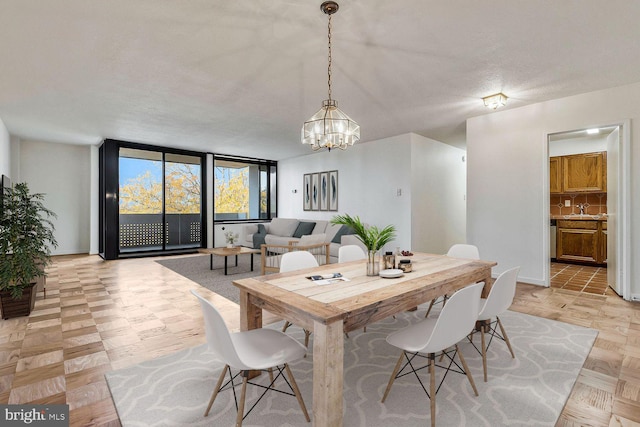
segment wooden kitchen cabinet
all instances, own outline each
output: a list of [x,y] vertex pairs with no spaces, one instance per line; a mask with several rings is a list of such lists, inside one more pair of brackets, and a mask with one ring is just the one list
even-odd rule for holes
[[606,235],[603,234],[603,222],[605,226],[606,233],[606,222],[594,220],[557,220],[557,238],[556,259],[559,261],[568,261],[592,264],[603,264],[606,259]]
[[606,192],[606,152],[596,152],[592,153],[587,153],[563,156],[550,157],[550,194],[574,193],[595,192]]
[[606,192],[606,153],[602,152],[586,153],[561,157],[562,161],[562,180],[563,192],[567,193],[576,192]]
[[562,170],[561,157],[550,157],[550,194],[557,194],[562,193]]

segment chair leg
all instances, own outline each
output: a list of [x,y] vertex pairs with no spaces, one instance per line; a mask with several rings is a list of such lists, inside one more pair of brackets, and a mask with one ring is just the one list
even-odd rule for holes
[[304,330],[305,336],[305,347],[309,348],[308,347],[309,343],[309,339],[311,332],[307,330]]
[[474,381],[471,375],[470,371],[462,354],[459,349],[457,344],[455,345],[456,351],[465,371],[465,373],[469,381],[476,396],[478,396],[479,395]]
[[285,321],[285,323],[283,327],[282,332],[286,332],[286,331],[291,324],[289,321]]
[[243,375],[243,379],[240,399],[238,407],[236,422],[236,427],[241,427],[244,416],[244,408],[246,395],[246,391],[248,379],[249,372],[244,370]]
[[220,375],[217,383],[214,389],[213,393],[211,397],[208,405],[204,414],[205,418],[208,414],[216,398],[221,386],[225,376],[226,372],[230,369],[229,365],[225,365]]
[[481,329],[481,336],[482,358],[484,377],[484,382],[487,382],[487,365],[486,354],[485,333],[485,326],[486,325],[482,324]]
[[435,382],[436,384],[435,377],[435,354],[430,352],[429,357],[429,362],[430,368],[429,366],[430,376],[430,401],[431,423],[431,427],[435,427],[436,405],[436,387]]
[[290,379],[291,385],[295,394],[299,404],[307,421],[307,422],[311,422],[305,405],[301,394],[294,377],[290,369],[288,364],[285,364],[285,368],[288,375]]
[[512,358],[515,358],[515,355],[512,348],[508,337],[500,319],[498,318],[500,317],[496,317],[497,319],[498,324],[501,330],[501,332],[505,341],[512,356]]
[[400,355],[400,356],[392,373],[381,402],[384,403],[389,393],[397,374],[398,374],[399,370],[400,370],[404,355],[404,350]]
[[269,377],[270,379],[270,383],[273,384],[274,382],[273,372],[273,368],[268,368]]
[[427,318],[433,306],[436,301],[435,297],[434,299],[432,299],[425,315],[425,318]]

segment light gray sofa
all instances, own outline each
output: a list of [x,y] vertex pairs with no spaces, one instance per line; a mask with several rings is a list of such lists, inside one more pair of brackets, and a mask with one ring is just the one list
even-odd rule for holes
[[[271,245],[287,245],[293,240],[305,245],[311,245],[325,242],[330,243],[330,262],[338,262],[339,246],[349,244],[355,244],[363,247],[362,243],[353,235],[345,234],[336,239],[334,239],[337,233],[341,230],[342,226],[332,224],[326,220],[301,219],[287,218],[275,218],[269,223],[260,223],[264,226],[266,233],[264,239],[264,243]],[[254,234],[258,232],[258,224],[248,224],[243,227],[243,235],[240,241],[243,246],[254,247]],[[312,228],[308,224],[304,225],[299,230],[300,223],[316,223]],[[339,242],[335,242],[332,240],[339,240]],[[300,232],[305,232],[301,236]]]

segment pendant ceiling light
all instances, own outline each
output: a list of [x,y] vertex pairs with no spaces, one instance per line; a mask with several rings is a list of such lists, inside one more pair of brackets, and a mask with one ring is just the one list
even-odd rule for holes
[[360,128],[358,124],[338,108],[338,104],[336,100],[331,98],[331,67],[332,63],[331,48],[331,16],[337,11],[339,7],[337,3],[332,1],[325,1],[320,7],[323,12],[328,15],[328,98],[322,102],[322,108],[308,120],[304,124],[302,128],[302,144],[309,144],[314,151],[321,149],[326,148],[330,151],[333,148],[339,148],[343,150],[352,145],[360,139]]

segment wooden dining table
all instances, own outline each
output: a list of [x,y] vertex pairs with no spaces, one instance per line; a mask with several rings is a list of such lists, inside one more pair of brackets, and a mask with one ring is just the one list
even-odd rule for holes
[[[379,276],[367,276],[365,260],[325,265],[315,268],[242,279],[233,281],[240,291],[241,331],[262,327],[262,311],[265,310],[313,333],[313,425],[317,427],[338,427],[343,425],[343,369],[344,333],[359,329],[369,324],[417,306],[439,296],[448,295],[472,283],[484,281],[483,297],[487,297],[491,284],[491,269],[497,263],[488,261],[453,258],[441,255],[417,253],[407,259],[412,260],[412,271],[396,278],[383,278]],[[338,273],[349,280],[320,285],[309,276]]]

